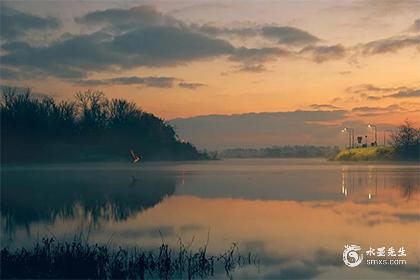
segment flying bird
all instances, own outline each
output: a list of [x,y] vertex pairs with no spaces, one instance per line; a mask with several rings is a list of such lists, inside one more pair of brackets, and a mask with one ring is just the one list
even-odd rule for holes
[[140,161],[141,160],[141,156],[136,154],[135,154],[133,150],[130,150],[131,155],[133,160],[132,163],[134,164]]

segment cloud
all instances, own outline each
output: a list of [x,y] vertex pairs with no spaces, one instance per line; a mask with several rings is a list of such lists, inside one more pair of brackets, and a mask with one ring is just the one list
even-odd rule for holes
[[371,93],[383,93],[394,92],[392,91],[407,89],[406,87],[381,87],[375,86],[372,84],[362,84],[354,86],[348,87],[344,90],[348,93],[356,94]]
[[121,77],[108,79],[96,80],[92,79],[80,80],[76,81],[76,83],[87,86],[110,85],[143,85],[148,87],[167,88],[173,88],[174,84],[178,79],[171,77],[144,77],[133,76],[129,77]]
[[[385,98],[407,98],[420,97],[420,89],[416,88],[411,88],[403,86],[397,87],[378,87],[371,84],[362,84],[346,88],[346,93],[357,94],[361,97],[370,100],[379,100]],[[382,94],[380,95],[370,95],[372,94]]]
[[178,87],[188,89],[194,90],[197,89],[201,87],[205,87],[207,85],[200,83],[194,83],[180,82],[179,84],[178,82]]
[[[93,25],[104,25],[104,29],[88,34],[73,35],[67,34],[47,46],[35,47],[23,42],[15,42],[1,47],[8,51],[1,58],[4,65],[10,68],[17,68],[24,72],[30,72],[43,73],[66,79],[82,79],[94,72],[132,69],[138,67],[161,67],[181,65],[189,63],[193,61],[226,56],[232,61],[240,63],[237,71],[248,71],[259,72],[265,70],[264,63],[273,61],[279,57],[292,56],[291,52],[286,50],[274,47],[257,48],[235,47],[228,41],[198,31],[177,20],[158,12],[155,8],[148,6],[141,6],[126,10],[120,9],[114,9],[92,12],[76,19],[78,23]],[[294,35],[284,41],[297,42],[308,41],[303,32],[293,28],[284,28],[282,32],[297,32],[300,36]],[[84,81],[88,83],[98,83],[94,81]]]
[[288,51],[283,49],[277,48],[248,48],[242,47],[236,49],[233,54],[229,58],[230,60],[235,61],[240,61],[244,62],[248,64],[252,64],[271,61],[276,59],[281,56],[289,56],[292,54]]
[[24,70],[37,72],[41,72],[55,76],[66,78],[76,78],[85,76],[87,71],[97,70],[101,70],[108,67],[116,62],[115,54],[109,51],[107,45],[110,39],[110,37],[102,33],[94,33],[96,34],[74,36],[65,40],[55,42],[48,46],[44,47],[33,47],[28,44],[24,47],[11,50],[0,58],[3,64],[12,67],[19,67]]
[[414,213],[398,213],[393,216],[397,217],[400,220],[404,222],[420,222],[420,214]]
[[293,27],[288,26],[266,25],[253,25],[233,27],[220,26],[216,26],[208,24],[202,25],[192,25],[202,32],[214,36],[236,36],[242,38],[257,37],[261,37],[269,40],[284,45],[299,46],[313,44],[319,42],[320,39],[306,31]]
[[367,55],[372,55],[388,53],[394,53],[401,49],[409,47],[416,47],[420,52],[420,35],[416,36],[406,36],[392,37],[384,39],[372,41],[362,45],[361,48],[362,54]]
[[374,112],[383,111],[387,108],[377,107],[363,106],[361,107],[354,107],[352,110],[352,112],[363,112],[361,113],[370,112]]
[[417,33],[418,32],[420,32],[420,18],[416,19],[415,21],[409,29],[409,31]]
[[226,27],[221,27],[207,24],[201,25],[193,24],[192,27],[206,34],[213,36],[225,36],[230,37],[234,36],[242,38],[252,37],[256,37],[260,35],[260,30],[254,26],[246,27],[247,26],[241,27],[236,27],[232,28]]
[[403,90],[396,93],[384,96],[385,97],[402,98],[420,97],[420,89],[406,89],[408,90]]
[[397,104],[392,104],[390,105],[385,107],[373,106],[366,106],[356,107],[352,108],[351,112],[355,113],[361,116],[368,116],[385,114],[399,112],[404,111],[404,108]]
[[6,6],[1,3],[0,16],[0,34],[2,38],[10,40],[22,37],[32,31],[37,30],[41,31],[51,29],[57,29],[61,26],[61,22],[59,19],[52,17],[41,17],[34,15],[28,14]]
[[265,67],[264,67],[263,63],[275,61],[280,57],[288,57],[292,55],[292,53],[286,50],[278,48],[247,48],[243,47],[235,49],[232,55],[228,56],[230,60],[240,62],[243,64],[238,68],[238,71],[251,72],[260,72],[265,71]]
[[137,29],[142,27],[155,26],[177,26],[179,27],[184,25],[182,22],[168,15],[166,15],[158,11],[155,7],[148,5],[144,5],[126,9],[112,9],[90,12],[83,16],[75,19],[76,22],[80,24],[95,25],[102,25],[108,27],[113,30],[128,31]]
[[[19,79],[49,75],[65,79],[93,83],[100,82],[86,79],[93,73],[107,71],[112,72],[128,70],[143,67],[164,67],[184,65],[196,61],[219,58],[225,58],[234,63],[233,72],[246,72],[259,73],[267,70],[267,63],[273,62],[282,57],[292,58],[307,56],[317,63],[341,59],[355,49],[347,49],[341,45],[319,46],[314,44],[321,42],[319,38],[306,31],[290,26],[239,24],[233,27],[192,24],[188,24],[169,15],[158,11],[155,7],[144,5],[127,9],[109,9],[91,12],[75,19],[78,24],[96,27],[94,32],[82,34],[64,34],[56,40],[42,46],[36,46],[21,40],[6,43],[1,46],[4,51],[1,56],[4,77]],[[374,41],[359,46],[357,50],[362,49],[365,54],[373,54],[394,51],[400,48],[419,44],[420,36],[403,36]],[[27,28],[43,30],[56,27],[60,24],[53,18],[37,18],[39,23]],[[251,39],[254,43],[252,47],[248,45],[237,46],[235,40],[229,40],[226,36],[237,36]],[[186,83],[178,87],[196,89],[200,86]],[[28,21],[22,20],[15,28],[22,28]],[[265,39],[264,44],[255,46],[261,38]],[[296,51],[295,46],[303,47],[300,51]],[[31,16],[15,11],[19,15]],[[13,14],[7,8],[5,13]]]
[[272,39],[276,41],[280,44],[301,45],[306,45],[316,43],[320,41],[320,39],[309,33],[300,29],[292,27],[286,26],[266,26],[262,28],[262,34],[264,37]]
[[371,96],[366,96],[366,99],[371,100],[373,101],[382,99],[383,98],[379,96],[375,96],[369,95]]
[[408,0],[387,0],[383,1],[373,0],[366,0],[364,1],[337,1],[338,4],[327,8],[323,11],[330,14],[340,12],[351,13],[354,19],[354,13],[362,15],[362,19],[373,20],[376,18],[380,18],[388,16],[392,16],[396,14],[400,15],[416,11],[420,8],[420,4],[418,1]]
[[309,46],[302,49],[299,53],[302,54],[310,54],[312,58],[313,61],[317,63],[322,63],[326,61],[332,60],[336,60],[344,58],[346,55],[346,49],[341,45],[334,45],[332,46]]
[[28,45],[24,47],[12,50],[0,57],[4,66],[19,67],[27,70],[38,71],[62,78],[82,78],[87,76],[89,72],[109,70],[128,69],[144,66],[162,67],[183,64],[199,59],[213,58],[218,56],[231,54],[235,48],[226,41],[216,39],[185,29],[163,26],[156,26],[141,29],[114,36],[102,31],[91,34],[68,36],[64,39],[57,41],[46,47],[33,47]]
[[232,53],[235,49],[229,42],[219,39],[209,37],[185,28],[181,28],[165,26],[156,26],[143,29],[141,29],[126,33],[120,36],[115,37],[111,44],[113,50],[125,54],[129,57],[133,54],[135,63],[155,66],[177,64],[197,59],[201,59],[213,57]]
[[3,80],[9,80],[18,79],[19,75],[19,72],[9,68],[3,67],[1,67],[0,70],[0,79]]
[[74,80],[74,83],[85,86],[92,86],[115,85],[138,85],[147,87],[164,88],[172,88],[176,86],[187,89],[194,90],[207,85],[200,83],[189,83],[177,78],[173,77],[168,77],[158,76],[160,77],[153,76],[147,77],[132,76],[128,77],[119,77],[107,79],[88,79]]
[[225,3],[218,3],[214,2],[216,3],[199,3],[186,6],[181,8],[177,8],[170,11],[170,14],[188,15],[193,14],[203,13],[206,14],[210,11],[217,13],[221,12],[220,11],[228,9],[234,6],[232,3],[227,4]]
[[339,109],[339,107],[329,104],[312,104],[308,106],[312,109],[319,110],[335,110]]
[[352,73],[351,71],[342,71],[338,72],[340,75],[348,75]]
[[255,73],[259,73],[266,72],[267,71],[266,67],[262,64],[254,64],[250,65],[249,64],[245,64],[237,66],[235,71],[232,72],[244,72]]

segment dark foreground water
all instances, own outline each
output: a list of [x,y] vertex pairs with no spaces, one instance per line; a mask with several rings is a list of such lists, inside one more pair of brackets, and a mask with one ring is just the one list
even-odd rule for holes
[[[164,241],[176,247],[179,240],[192,247],[200,247],[207,243],[210,252],[221,252],[230,247],[233,242],[237,243],[241,251],[258,254],[261,262],[259,268],[252,266],[244,267],[234,273],[234,278],[252,278],[383,279],[420,279],[420,166],[415,164],[342,164],[318,160],[289,159],[263,160],[252,159],[203,162],[147,163],[138,165],[124,164],[99,164],[31,166],[6,166],[1,169],[1,245],[12,247],[28,246],[43,236],[52,236],[61,240],[71,239],[81,232],[92,242],[104,243],[113,246],[140,246],[144,248],[155,248]],[[349,267],[343,261],[344,245],[361,245],[358,255],[363,254],[364,258],[359,266]],[[385,256],[378,255],[378,248],[384,248]],[[347,257],[351,263],[357,262],[350,253]],[[375,256],[367,254],[370,248],[375,249]],[[401,259],[406,264],[394,264]],[[376,260],[376,264],[367,264],[371,260]],[[394,257],[391,248],[396,250]]]

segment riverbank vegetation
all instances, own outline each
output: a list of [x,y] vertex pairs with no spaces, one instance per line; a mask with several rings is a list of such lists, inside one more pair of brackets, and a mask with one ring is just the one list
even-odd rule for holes
[[258,258],[250,253],[245,256],[241,255],[237,245],[233,244],[229,249],[218,255],[212,255],[207,252],[207,245],[195,251],[180,243],[178,250],[172,250],[167,244],[163,244],[156,250],[143,250],[139,248],[125,249],[121,247],[113,249],[108,246],[95,244],[91,245],[79,239],[72,242],[57,241],[53,238],[45,238],[40,242],[36,243],[33,248],[28,249],[24,248],[13,250],[3,248],[0,255],[1,265],[1,279],[11,278],[52,279],[143,279],[148,278],[157,279],[183,279],[206,278],[226,274],[229,278],[236,268],[247,265],[258,265]]
[[392,135],[390,145],[391,146],[383,146],[359,148],[343,149],[332,159],[342,161],[382,161],[401,160],[420,161],[420,129],[415,128],[410,122],[407,121],[399,127]]
[[53,161],[85,161],[108,160],[125,160],[130,159],[130,149],[142,155],[144,160],[184,160],[207,159],[207,154],[198,151],[192,144],[179,139],[172,126],[162,119],[144,111],[134,103],[123,99],[107,99],[103,93],[89,90],[77,93],[74,100],[68,101],[57,101],[50,97],[40,97],[33,95],[29,89],[23,92],[15,88],[4,88],[0,107],[1,129],[1,162]]
[[394,148],[389,146],[390,147],[375,147],[359,148],[345,149],[341,151],[335,156],[334,160],[345,161],[349,160],[354,161],[367,161],[372,160],[370,161],[392,160],[395,153]]

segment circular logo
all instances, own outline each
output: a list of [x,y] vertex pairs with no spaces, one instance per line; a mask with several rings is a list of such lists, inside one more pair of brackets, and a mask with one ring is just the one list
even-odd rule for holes
[[359,252],[357,252],[361,250],[361,247],[357,245],[344,245],[345,248],[343,252],[343,260],[346,265],[350,267],[355,267],[359,265],[362,262],[363,258],[363,254],[359,254]]

